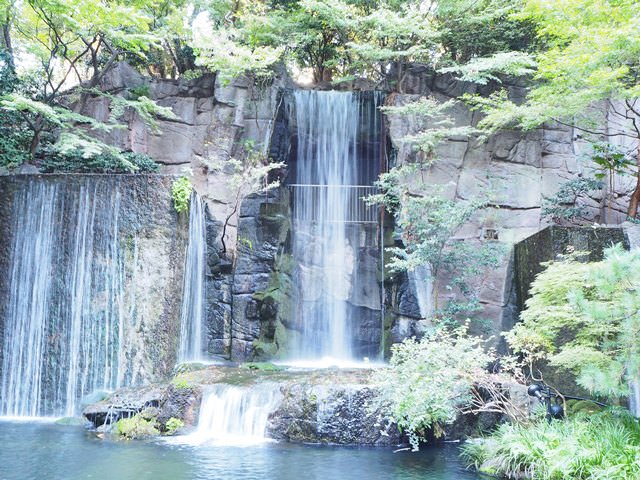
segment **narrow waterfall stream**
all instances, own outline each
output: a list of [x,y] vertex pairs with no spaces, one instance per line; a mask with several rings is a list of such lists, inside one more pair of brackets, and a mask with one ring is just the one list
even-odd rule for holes
[[203,359],[203,336],[205,288],[206,236],[205,214],[204,203],[201,197],[195,191],[190,198],[189,225],[189,237],[187,250],[185,258],[185,269],[181,315],[180,347],[178,357],[179,362],[195,361]]
[[433,302],[433,282],[429,264],[420,265],[411,270],[407,271],[408,278],[412,289],[415,293],[421,319],[422,318],[428,318],[433,312],[434,307]]
[[5,314],[0,397],[0,416],[74,415],[78,413],[79,399],[91,391],[117,388],[122,382],[118,345],[122,344],[124,307],[123,259],[119,254],[118,241],[120,190],[95,182],[82,185],[78,195],[68,195],[63,185],[33,180],[16,194],[13,213],[15,237],[13,241],[9,286],[10,292]]
[[267,425],[269,414],[275,410],[282,398],[279,385],[274,383],[260,383],[260,384],[244,387],[221,384],[213,385],[205,392],[200,412],[197,430],[190,438],[196,443],[211,442],[222,445],[237,445],[259,443],[266,441],[265,432]]
[[292,356],[299,359],[319,359],[328,357],[339,360],[362,359],[361,352],[354,349],[354,331],[363,324],[358,308],[363,307],[374,311],[380,304],[375,268],[360,268],[365,264],[362,239],[368,237],[363,225],[377,226],[377,209],[368,207],[362,199],[374,192],[373,183],[379,173],[381,153],[379,136],[380,124],[378,107],[382,97],[374,93],[370,99],[351,92],[326,92],[298,90],[294,94],[297,129],[297,156],[295,160],[295,183],[291,185],[294,193],[293,254],[298,266],[298,289],[295,295],[295,314],[301,329],[301,340],[293,349]]

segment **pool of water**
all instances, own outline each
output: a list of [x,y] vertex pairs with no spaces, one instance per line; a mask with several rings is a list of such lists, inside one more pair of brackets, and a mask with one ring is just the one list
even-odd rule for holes
[[464,469],[457,459],[457,445],[424,449],[416,454],[406,451],[396,453],[386,448],[356,448],[307,446],[277,443],[240,447],[183,444],[173,441],[119,442],[100,439],[93,433],[82,428],[45,423],[0,421],[0,480],[74,480],[78,479],[107,480],[219,480],[407,480],[470,480],[481,478]]

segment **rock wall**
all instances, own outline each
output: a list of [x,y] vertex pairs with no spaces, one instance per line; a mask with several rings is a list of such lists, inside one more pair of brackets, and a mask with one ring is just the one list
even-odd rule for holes
[[[149,80],[122,63],[103,82],[102,88],[112,93],[124,93],[133,87],[146,86],[157,103],[172,108],[179,119],[159,121],[160,133],[151,132],[133,113],[129,116],[127,130],[112,132],[107,140],[124,148],[148,153],[163,165],[163,172],[180,173],[190,169],[196,190],[207,200],[209,255],[207,284],[209,353],[241,358],[272,356],[297,334],[295,325],[287,325],[287,289],[291,283],[288,239],[290,230],[289,193],[284,189],[246,199],[238,214],[231,215],[226,237],[227,255],[221,255],[220,234],[223,222],[236,206],[226,175],[212,172],[210,163],[244,157],[248,146],[278,161],[290,159],[292,127],[288,115],[287,96],[293,86],[284,73],[270,85],[259,87],[243,77],[225,86],[209,75],[193,81]],[[556,123],[531,132],[504,131],[483,143],[469,138],[451,138],[441,143],[426,177],[427,185],[441,184],[447,197],[468,200],[487,188],[496,194],[493,205],[458,232],[458,237],[472,241],[491,236],[508,247],[544,228],[549,223],[540,215],[544,199],[554,195],[563,182],[592,172],[595,166],[583,158],[588,148],[578,132]],[[422,317],[416,288],[406,275],[387,277],[384,326],[387,343],[423,333],[429,326]],[[507,252],[501,265],[487,274],[480,286],[481,317],[491,319],[493,333],[509,328],[517,318],[513,280],[513,251]],[[479,86],[457,81],[450,75],[435,74],[427,68],[418,66],[408,70],[402,83],[404,94],[392,95],[397,106],[425,95],[445,101],[467,93],[489,94],[493,86]],[[615,177],[611,209],[605,208],[605,191],[580,200],[588,212],[588,221],[614,224],[622,220],[634,178]],[[419,118],[388,116],[385,120],[392,166],[421,160],[421,154],[402,139],[426,126]],[[463,106],[456,106],[453,113],[456,125],[475,125],[481,117]],[[108,116],[108,99],[94,98],[87,103],[86,112],[100,118]],[[383,328],[377,316],[364,324],[362,335],[372,338]],[[523,98],[526,85],[515,80],[506,86],[514,98]],[[387,218],[386,246],[393,245]],[[435,293],[443,299],[451,293],[442,289]],[[363,351],[372,349],[369,341]]]
[[[579,176],[592,176],[596,166],[585,155],[589,150],[579,131],[559,124],[550,124],[531,132],[503,131],[484,142],[465,137],[447,139],[438,146],[434,156],[437,160],[429,167],[424,179],[427,185],[441,185],[445,196],[458,200],[469,200],[485,190],[493,191],[494,199],[492,205],[462,228],[455,237],[469,241],[491,238],[504,243],[508,250],[500,267],[487,273],[480,286],[480,300],[483,310],[476,316],[491,319],[493,333],[510,328],[517,319],[513,286],[513,258],[512,245],[538,232],[551,223],[541,215],[544,200],[554,195],[562,184]],[[433,97],[444,102],[466,93],[488,95],[497,85],[480,86],[455,80],[451,75],[436,74],[426,67],[414,67],[408,71],[403,82],[404,94],[395,95],[394,105],[402,105],[424,96]],[[588,213],[584,222],[617,224],[624,220],[629,197],[634,185],[633,176],[617,176],[614,180],[615,191],[611,192],[612,204],[610,209],[605,206],[608,191],[597,192],[578,200]],[[390,140],[395,152],[395,165],[424,160],[423,154],[417,151],[412,143],[403,141],[404,137],[416,133],[427,126],[421,118],[389,115],[388,120]],[[397,320],[390,319],[391,331],[410,334],[424,330],[424,322],[405,307],[411,303],[411,289],[401,278],[388,302]],[[458,103],[451,111],[456,126],[476,125],[481,115]],[[512,81],[504,85],[513,99],[524,98],[526,86],[524,82]],[[436,294],[444,300],[450,293],[442,288]],[[404,335],[395,333],[392,337],[395,341]],[[618,125],[608,125],[609,129],[622,128]]]
[[551,226],[515,244],[514,249],[514,283],[517,294],[517,308],[519,312],[524,309],[526,301],[529,297],[530,287],[535,277],[545,268],[540,264],[556,259],[558,255],[574,252],[588,252],[588,261],[602,261],[604,249],[618,243],[623,245],[625,249],[629,249],[630,244],[624,229],[620,227],[573,227]]
[[[233,305],[242,303],[243,287],[239,287],[242,280],[234,281],[234,256],[238,249],[238,260],[235,264],[242,265],[250,240],[261,235],[255,228],[270,219],[259,219],[261,206],[274,203],[271,199],[258,196],[246,199],[241,208],[236,201],[236,190],[229,185],[229,171],[214,171],[211,165],[220,165],[232,158],[242,160],[248,153],[257,152],[278,160],[288,154],[288,134],[282,101],[284,88],[288,85],[286,76],[281,76],[271,85],[258,86],[245,78],[240,78],[227,85],[219,83],[213,74],[189,81],[148,79],[124,63],[120,63],[104,79],[100,88],[108,93],[127,95],[132,89],[144,87],[158,104],[172,109],[177,118],[158,120],[159,131],[151,131],[135,113],[128,112],[127,128],[106,134],[104,140],[123,149],[150,154],[161,165],[163,173],[189,175],[195,189],[206,201],[208,250],[206,279],[208,349],[210,354],[230,357],[233,338],[237,338],[236,350],[237,358],[247,358],[251,349],[241,347],[242,343],[258,339],[246,333],[259,331],[242,308],[233,316]],[[84,113],[104,120],[109,114],[109,99],[95,96],[87,101]],[[225,240],[227,251],[223,252],[220,236],[224,222],[228,218]],[[260,289],[260,274],[269,273],[256,266],[254,284]],[[251,246],[263,251],[263,244],[250,242]],[[239,224],[244,236],[237,240]],[[275,195],[284,196],[288,193],[281,189]]]

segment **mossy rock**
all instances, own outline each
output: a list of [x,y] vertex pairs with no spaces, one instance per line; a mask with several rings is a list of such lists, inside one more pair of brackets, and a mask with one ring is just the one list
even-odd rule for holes
[[589,400],[567,400],[567,415],[574,415],[582,413],[591,414],[603,411],[603,407]]
[[252,370],[265,371],[267,372],[280,371],[284,370],[285,368],[274,364],[269,362],[249,362],[241,365],[240,368]]
[[180,390],[190,390],[196,387],[195,386],[195,385],[190,382],[187,378],[184,378],[183,374],[179,374],[171,380],[171,384],[175,389]]
[[174,375],[177,376],[181,374],[196,371],[202,370],[208,367],[207,365],[197,362],[184,362],[177,365],[174,370]]
[[160,435],[155,419],[146,419],[142,414],[138,414],[132,417],[119,419],[114,426],[113,433],[119,438],[127,440],[146,438],[152,436]]

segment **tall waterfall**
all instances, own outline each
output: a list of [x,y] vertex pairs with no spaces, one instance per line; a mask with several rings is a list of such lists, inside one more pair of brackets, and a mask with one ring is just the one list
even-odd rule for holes
[[206,392],[202,402],[197,430],[193,435],[197,442],[213,441],[217,443],[232,444],[257,443],[267,440],[265,436],[269,414],[276,409],[282,398],[279,385],[274,383],[263,383],[247,387],[242,387],[223,384],[215,384]]
[[203,356],[203,337],[205,288],[206,232],[204,203],[201,197],[194,192],[191,197],[189,219],[189,238],[185,261],[185,270],[181,316],[180,348],[178,358],[180,362],[201,360]]
[[[297,130],[297,156],[295,160],[293,245],[293,254],[299,267],[295,314],[302,333],[299,345],[293,349],[293,356],[302,359],[314,359],[326,357],[342,360],[354,360],[358,355],[354,348],[354,333],[360,321],[354,307],[359,291],[369,289],[379,296],[374,268],[370,268],[366,280],[359,267],[361,263],[362,238],[368,234],[360,227],[365,224],[377,225],[377,213],[375,207],[367,207],[362,198],[373,193],[372,185],[380,170],[381,148],[378,136],[380,95],[371,93],[367,98],[355,93],[340,92],[296,91],[294,95]],[[367,303],[379,302],[379,297]]]
[[8,301],[5,312],[0,399],[0,416],[74,415],[78,413],[79,399],[88,392],[116,388],[121,382],[119,346],[122,342],[124,309],[123,260],[119,254],[118,235],[120,191],[95,182],[81,185],[78,196],[65,195],[61,184],[30,180],[27,186],[16,193],[13,214],[14,228]]

